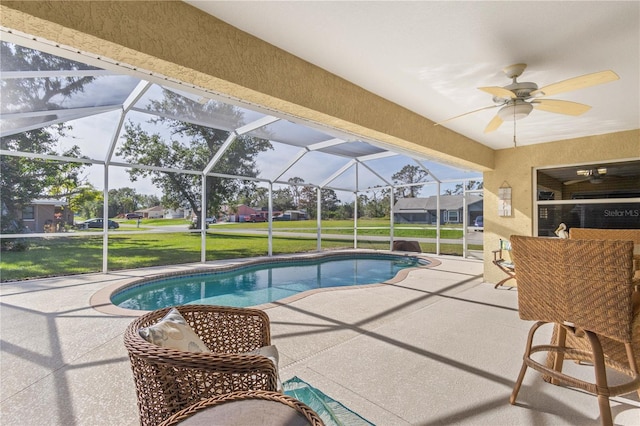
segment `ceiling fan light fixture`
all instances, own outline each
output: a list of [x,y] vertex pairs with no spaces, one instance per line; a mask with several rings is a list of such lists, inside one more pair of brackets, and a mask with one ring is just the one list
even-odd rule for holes
[[500,109],[497,114],[504,121],[509,121],[518,120],[527,117],[530,113],[534,107],[529,103],[523,102],[505,106]]

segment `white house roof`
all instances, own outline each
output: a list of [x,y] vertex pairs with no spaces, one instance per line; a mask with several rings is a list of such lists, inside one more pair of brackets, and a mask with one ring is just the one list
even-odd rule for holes
[[30,204],[37,205],[47,205],[60,206],[64,206],[68,205],[68,202],[62,200],[54,199],[35,199],[30,202]]

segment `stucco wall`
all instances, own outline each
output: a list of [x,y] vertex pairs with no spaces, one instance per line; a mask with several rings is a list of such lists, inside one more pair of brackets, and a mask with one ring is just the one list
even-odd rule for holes
[[[496,151],[495,170],[484,173],[484,250],[485,280],[494,283],[506,276],[490,262],[493,258],[491,250],[498,248],[500,238],[507,239],[512,235],[533,235],[533,167],[558,166],[585,163],[595,163],[612,160],[633,159],[640,159],[640,130],[630,131],[514,148]],[[498,217],[498,189],[504,182],[512,188],[512,217]]]

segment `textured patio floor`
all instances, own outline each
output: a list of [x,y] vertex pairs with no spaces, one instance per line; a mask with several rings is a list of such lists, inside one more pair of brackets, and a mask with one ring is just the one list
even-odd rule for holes
[[[401,283],[315,293],[286,305],[266,308],[272,322],[272,340],[278,347],[281,359],[280,371],[283,381],[296,375],[378,425],[596,425],[600,424],[596,398],[581,392],[544,383],[534,371],[529,371],[515,407],[507,402],[519,368],[529,324],[517,318],[517,290],[498,289],[482,281],[482,262],[439,256],[440,266],[413,271]],[[123,342],[123,331],[133,318],[103,313],[91,307],[90,297],[100,289],[134,277],[187,269],[189,265],[66,277],[1,284],[1,425],[138,425],[135,391]],[[640,401],[635,393],[612,399],[614,422],[620,425],[640,425]]]

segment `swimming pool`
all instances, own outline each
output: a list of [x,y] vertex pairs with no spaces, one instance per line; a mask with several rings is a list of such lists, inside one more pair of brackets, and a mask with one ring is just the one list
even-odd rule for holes
[[333,256],[318,258],[284,260],[237,267],[231,270],[215,271],[177,276],[136,283],[111,295],[111,302],[121,308],[137,310],[153,310],[169,306],[185,304],[207,304],[240,307],[255,306],[279,300],[311,290],[318,289],[380,283],[395,277],[400,270],[408,268],[423,267],[429,264],[427,260],[412,256],[381,254],[359,254],[344,256]]

